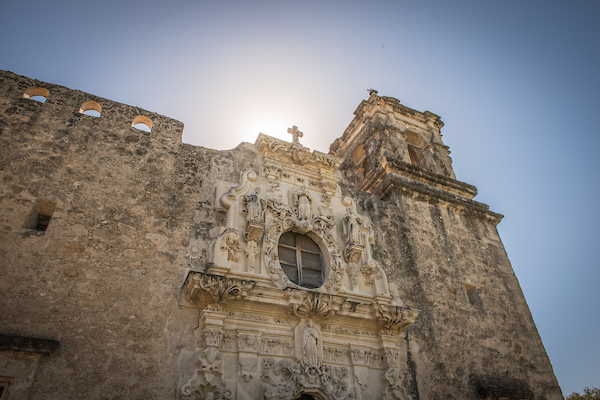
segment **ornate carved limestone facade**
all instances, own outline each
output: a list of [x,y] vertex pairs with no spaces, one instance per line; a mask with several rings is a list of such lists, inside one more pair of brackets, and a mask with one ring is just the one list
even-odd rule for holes
[[[181,371],[188,378],[181,380],[180,399],[295,399],[304,393],[320,399],[406,399],[403,377],[407,372],[406,342],[402,333],[419,315],[419,310],[402,308],[390,294],[386,275],[379,263],[372,257],[373,233],[369,217],[361,214],[352,198],[342,197],[338,182],[338,169],[343,160],[333,156],[308,149],[299,143],[300,132],[294,127],[289,130],[295,136],[292,144],[260,133],[255,145],[262,157],[260,171],[243,171],[238,185],[219,181],[216,192],[217,202],[226,211],[227,221],[221,233],[211,246],[208,265],[204,271],[190,271],[183,288],[186,305],[200,308],[199,341],[195,371]],[[316,244],[311,253],[320,259],[318,285],[305,284],[283,268],[285,262],[280,260],[282,236],[291,233],[293,237]],[[303,266],[299,260],[295,266],[301,275]]]

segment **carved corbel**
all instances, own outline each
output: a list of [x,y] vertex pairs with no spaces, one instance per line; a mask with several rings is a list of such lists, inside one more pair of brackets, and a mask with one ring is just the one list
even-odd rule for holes
[[405,309],[395,306],[378,304],[374,304],[378,318],[382,324],[382,329],[391,333],[396,334],[401,332],[416,321],[417,318],[421,311],[416,309]]
[[186,294],[189,300],[199,308],[212,307],[221,308],[229,299],[240,299],[246,296],[250,290],[254,287],[255,282],[242,280],[233,278],[227,278],[219,275],[215,275],[197,272],[190,272],[184,286]]

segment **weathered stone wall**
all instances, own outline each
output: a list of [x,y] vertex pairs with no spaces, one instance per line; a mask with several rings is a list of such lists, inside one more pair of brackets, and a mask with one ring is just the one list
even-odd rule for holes
[[[253,145],[243,144],[231,151],[217,151],[181,144],[182,122],[70,89],[0,72],[0,333],[58,340],[61,346],[53,354],[41,357],[30,393],[30,399],[122,398],[131,399],[176,399],[183,355],[195,350],[199,310],[180,306],[181,288],[189,268],[204,271],[209,247],[226,220],[225,212],[215,202],[215,184],[219,179],[236,185],[241,171],[260,169],[260,157]],[[372,256],[384,266],[392,294],[400,305],[423,310],[417,321],[406,331],[408,346],[409,391],[413,399],[478,399],[477,388],[494,385],[533,391],[535,400],[563,398],[494,224],[489,218],[437,199],[398,190],[385,199],[360,191],[347,181],[342,185],[344,194],[356,199],[359,212],[370,216],[375,234]],[[38,200],[57,204],[47,230],[42,232],[23,226]],[[39,103],[21,96],[31,86],[42,86],[50,90],[46,103]],[[96,118],[78,113],[82,103],[90,99],[102,104],[102,117]],[[153,121],[151,134],[130,127],[135,115],[145,115]]]
[[[371,216],[376,234],[373,258],[380,260],[387,274],[393,296],[402,300],[405,306],[423,310],[416,323],[407,330],[412,387],[414,398],[429,399],[478,399],[477,388],[485,386],[528,388],[533,391],[536,399],[560,399],[562,396],[544,349],[494,223],[476,214],[457,209],[437,200],[398,194],[384,201],[345,184],[345,192],[358,199],[358,207]],[[464,284],[474,285],[476,293],[471,303]]]
[[[59,340],[60,349],[40,362],[30,398],[64,399],[87,398],[165,398],[174,396],[173,376],[169,373],[171,356],[166,347],[186,265],[184,255],[187,237],[179,232],[180,194],[175,193],[175,179],[183,123],[165,117],[54,85],[42,84],[51,92],[45,104],[20,97],[30,85],[42,85],[35,81],[4,72],[0,86],[0,165],[1,173],[0,260],[2,301],[0,314],[2,333]],[[46,232],[21,227],[37,200],[56,202],[56,208]],[[78,113],[81,104],[91,98],[102,104],[102,116],[97,118]],[[154,127],[150,134],[131,127],[132,119],[139,114],[150,116]]]

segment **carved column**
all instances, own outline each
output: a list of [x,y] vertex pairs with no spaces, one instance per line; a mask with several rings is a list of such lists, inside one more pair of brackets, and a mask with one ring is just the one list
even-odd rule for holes
[[375,393],[371,393],[379,388],[369,387],[370,378],[369,375],[369,359],[370,349],[360,348],[350,346],[349,354],[352,366],[356,397],[357,400],[374,400]]
[[244,400],[252,400],[257,398],[256,390],[259,385],[257,385],[258,365],[258,354],[261,341],[261,333],[254,331],[246,331],[238,330],[237,334],[238,346],[238,369],[237,374],[238,378],[237,385],[237,399]]
[[[396,335],[382,334],[380,336],[382,342],[384,363],[386,367],[384,376],[388,383],[385,389],[385,395],[384,400],[408,400],[404,385],[404,376],[406,372],[407,355],[406,350],[407,345],[405,339],[400,339]],[[398,346],[400,340],[401,340],[403,345],[402,348]]]
[[223,400],[230,399],[232,395],[231,391],[227,389],[223,377],[223,355],[219,350],[223,336],[222,328],[224,319],[227,317],[227,313],[221,311],[207,310],[202,310],[200,317],[200,325],[197,331],[197,343],[200,344],[200,349],[196,363],[198,367],[191,378],[181,387],[180,394],[182,400]]

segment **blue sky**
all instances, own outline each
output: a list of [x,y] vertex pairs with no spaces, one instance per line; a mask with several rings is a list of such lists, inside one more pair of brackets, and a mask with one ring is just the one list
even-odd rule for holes
[[20,1],[0,1],[0,69],[77,89],[172,117],[185,123],[184,142],[220,149],[234,148],[241,141],[253,142],[260,131],[289,140],[286,129],[295,124],[304,132],[303,145],[325,152],[351,121],[353,111],[372,87],[410,107],[439,114],[446,125],[442,131],[445,143],[450,146],[457,178],[479,188],[477,199],[490,205],[492,210],[506,215],[498,228],[565,396],[586,386],[600,386],[599,251],[597,240],[600,159],[597,154],[600,143],[597,121],[600,87],[600,1],[385,1],[353,2],[275,1],[271,2],[174,0],[170,2],[146,1]]

